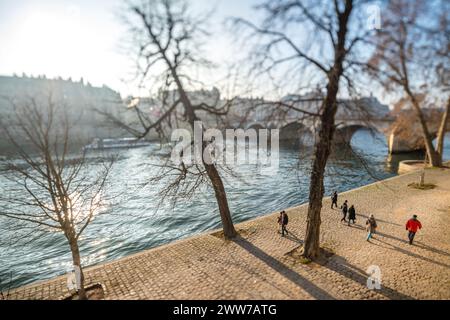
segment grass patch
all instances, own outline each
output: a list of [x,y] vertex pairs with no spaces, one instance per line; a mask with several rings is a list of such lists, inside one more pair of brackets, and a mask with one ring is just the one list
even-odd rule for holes
[[330,258],[335,254],[334,252],[330,247],[322,245],[320,249],[320,254],[318,258],[313,260],[310,259],[303,256],[303,246],[300,246],[295,248],[289,252],[284,255],[288,258],[289,263],[293,266],[297,264],[308,265],[314,262],[319,265],[327,262],[329,258]]
[[[100,300],[104,299],[105,295],[105,289],[103,285],[99,283],[98,283],[86,287],[85,289],[88,300]],[[79,300],[78,294],[75,292],[67,296],[63,297],[62,296],[62,300]]]
[[420,185],[419,183],[413,182],[415,183],[409,183],[408,186],[409,187],[421,190],[430,190],[435,188],[436,186],[436,185],[431,183],[427,183]]
[[213,236],[223,240],[229,240],[225,238],[224,233],[222,230],[220,231],[218,231],[210,234]]
[[312,261],[311,259],[301,256],[299,258],[298,256],[298,261],[302,264],[306,264],[304,265],[311,263]]

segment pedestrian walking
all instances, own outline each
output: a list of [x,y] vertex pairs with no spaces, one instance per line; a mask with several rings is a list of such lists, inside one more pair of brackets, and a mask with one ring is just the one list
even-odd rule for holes
[[408,230],[408,232],[409,244],[412,245],[413,243],[414,238],[417,231],[422,228],[421,222],[417,219],[417,215],[413,215],[413,217],[407,221],[406,226],[406,230]]
[[279,233],[282,233],[282,225],[283,213],[282,210],[279,214],[277,221],[277,222],[279,226]]
[[373,237],[371,236],[375,233],[377,226],[377,224],[373,214],[371,214],[369,218],[366,222],[366,229],[368,233],[367,236],[366,240],[368,241]]
[[332,210],[335,205],[337,209],[338,207],[338,203],[337,205],[338,197],[337,191],[334,191],[334,192],[331,197],[332,202],[331,207]]
[[346,199],[341,207],[343,216],[342,220],[341,218],[341,223],[342,221],[346,222],[346,217],[348,210],[348,202]]
[[284,211],[281,211],[279,216],[278,219],[278,224],[280,225],[281,229],[281,233],[284,238],[285,233],[288,234],[288,231],[286,227],[288,223],[288,217],[287,213],[283,210]]
[[355,211],[354,205],[350,205],[352,206],[348,209],[348,224],[350,227],[350,221],[352,221],[354,225],[355,224],[356,216],[356,209]]

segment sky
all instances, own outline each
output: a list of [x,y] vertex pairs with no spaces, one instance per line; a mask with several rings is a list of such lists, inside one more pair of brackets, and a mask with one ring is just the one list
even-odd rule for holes
[[[122,97],[129,95],[139,96],[148,95],[148,89],[138,89],[136,82],[132,81],[135,69],[135,61],[125,49],[124,44],[128,37],[127,29],[119,16],[125,0],[0,0],[0,75],[22,75],[35,76],[44,75],[48,78],[60,77],[77,81],[81,78],[95,86],[105,85],[121,93]],[[236,42],[236,36],[223,24],[228,17],[242,17],[257,23],[261,18],[261,12],[253,9],[263,0],[188,0],[194,12],[205,12],[215,9],[209,20],[208,28],[213,36],[209,38],[204,49],[207,57],[222,68],[200,76],[209,87],[218,86],[224,94],[226,90],[221,82],[225,76],[226,65],[239,61],[238,57],[245,51],[241,43]],[[236,85],[242,87],[249,84],[253,86],[251,95],[271,97],[298,92],[283,86],[284,93],[268,93],[269,84],[264,82],[267,78],[258,83],[249,82]],[[320,45],[320,41],[314,41],[315,34],[299,28],[293,28],[291,36],[307,47],[310,42]],[[291,79],[289,73],[295,73],[305,79],[316,74],[294,69],[290,70],[288,65],[287,69],[279,71],[276,77],[287,80],[285,84],[290,82],[298,88],[299,84]],[[360,85],[364,90],[363,94],[368,95],[372,93],[384,103],[389,103],[390,98],[372,85]]]
[[[118,16],[124,1],[116,0],[0,0],[0,75],[25,74],[29,76],[45,75],[49,78],[61,77],[65,79],[70,78],[77,81],[81,78],[95,86],[106,85],[124,95],[140,93],[130,81],[134,66],[132,58],[124,51],[122,41],[127,36],[126,29]],[[230,16],[239,16],[250,17],[255,14],[251,9],[256,0],[190,0],[194,9],[215,8],[211,25],[215,35],[205,49],[212,61],[219,61],[231,57],[230,35],[223,30],[223,21]]]

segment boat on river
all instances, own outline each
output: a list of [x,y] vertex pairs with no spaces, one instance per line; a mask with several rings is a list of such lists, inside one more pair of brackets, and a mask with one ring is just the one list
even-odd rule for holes
[[149,146],[151,142],[143,139],[133,138],[118,138],[114,139],[110,138],[104,139],[96,138],[89,144],[83,147],[83,150],[99,150],[112,149],[131,148],[135,148]]

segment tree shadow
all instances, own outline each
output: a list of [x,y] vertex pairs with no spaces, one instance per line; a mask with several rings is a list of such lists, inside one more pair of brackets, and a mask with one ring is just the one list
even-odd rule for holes
[[336,299],[326,291],[317,286],[291,269],[287,266],[252,244],[246,240],[240,237],[233,240],[233,241],[248,252],[265,263],[270,267],[294,283],[312,296],[316,299],[325,300]]
[[[343,276],[349,279],[354,281],[370,290],[367,286],[367,280],[369,275],[363,270],[355,266],[348,263],[344,257],[339,256],[335,256],[333,259],[322,265],[322,266]],[[394,300],[410,300],[415,299],[384,285],[381,282],[381,289],[373,289],[378,293],[384,296],[389,299]]]
[[[228,258],[230,263],[236,268],[250,275],[254,278],[258,278],[262,281],[283,293],[288,297],[289,297],[293,294],[283,286],[283,284],[277,283],[276,279],[271,278],[260,271],[254,268],[252,260],[246,261],[235,255],[230,255]],[[251,293],[256,300],[261,298],[257,296],[252,292]],[[221,263],[223,261],[219,260],[217,261]]]

